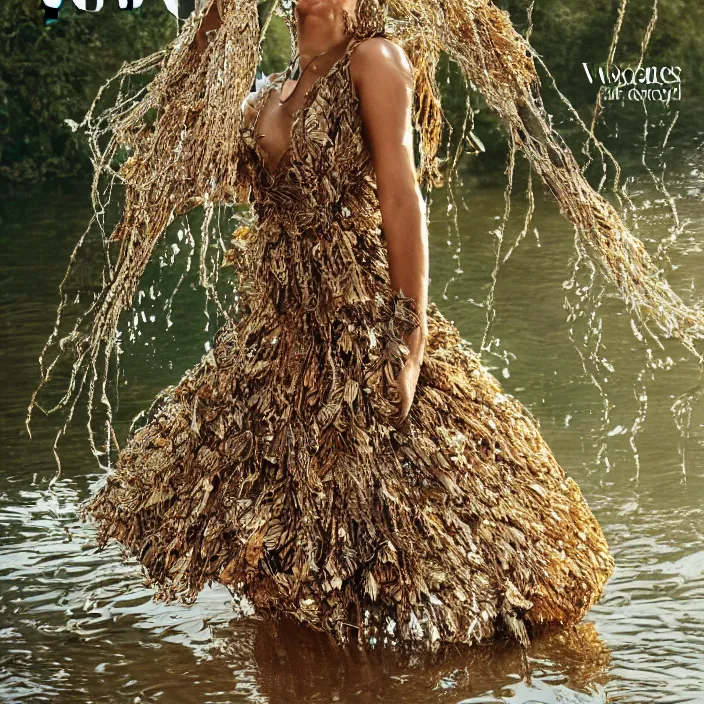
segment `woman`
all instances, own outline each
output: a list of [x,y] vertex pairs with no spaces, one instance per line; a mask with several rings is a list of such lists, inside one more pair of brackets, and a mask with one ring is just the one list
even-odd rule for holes
[[[358,99],[365,144],[371,155],[387,248],[391,284],[394,289],[403,291],[416,302],[421,324],[411,332],[406,341],[410,350],[397,381],[400,398],[400,419],[406,418],[410,408],[422,361],[427,329],[425,309],[427,304],[428,262],[425,204],[416,178],[412,120],[414,84],[412,67],[402,48],[397,44],[381,36],[368,38],[357,46],[351,46],[352,35],[345,29],[345,17],[353,15],[356,0],[321,1],[303,1],[296,4],[299,51],[296,64],[300,78],[288,79],[286,72],[269,79],[273,89],[266,89],[246,104],[245,128],[258,119],[258,132],[255,137],[264,156],[266,175],[275,173],[291,142],[291,124],[293,115],[302,108],[315,81],[329,73],[333,66],[343,60],[348,61],[352,88]],[[217,5],[213,5],[199,34],[199,39],[207,32],[217,14]]]
[[[199,365],[157,399],[145,424],[130,436],[105,484],[82,510],[99,524],[99,545],[114,537],[142,562],[160,598],[191,600],[213,579],[248,597],[260,613],[286,614],[343,642],[474,643],[507,630],[526,646],[530,629],[542,624],[577,622],[598,599],[614,565],[605,537],[575,482],[564,474],[529,414],[480,363],[479,356],[427,298],[428,262],[424,203],[417,174],[428,175],[428,132],[418,174],[415,169],[412,121],[432,113],[413,112],[419,71],[398,43],[387,37],[383,6],[368,0],[299,0],[294,13],[298,59],[241,105],[234,134],[224,128],[233,113],[213,106],[230,105],[246,83],[234,77],[225,101],[223,72],[214,69],[217,52],[251,66],[256,3],[211,6],[201,23],[188,26],[138,110],[144,116],[156,94],[170,98],[155,126],[135,128],[128,144],[149,143],[120,169],[127,184],[126,212],[113,238],[123,242],[108,293],[97,302],[91,340],[100,340],[129,300],[158,235],[171,217],[204,200],[192,196],[201,177],[213,200],[250,201],[253,224],[236,230],[228,260],[236,267],[240,300]],[[161,181],[149,169],[161,159],[170,167]],[[202,100],[183,97],[207,81]],[[182,136],[203,126],[203,141]],[[180,139],[178,151],[163,135]]]

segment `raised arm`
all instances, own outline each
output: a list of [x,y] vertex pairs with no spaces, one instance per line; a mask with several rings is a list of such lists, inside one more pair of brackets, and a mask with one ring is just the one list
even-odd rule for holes
[[412,115],[414,90],[413,69],[403,49],[392,41],[376,36],[360,44],[353,53],[350,66],[354,87],[359,98],[365,141],[370,151],[377,179],[378,195],[387,250],[392,288],[414,298],[421,325],[410,334],[407,340],[410,353],[397,382],[401,398],[401,419],[408,414],[422,362],[427,334],[427,319],[426,315],[429,260],[425,202],[420,191],[415,168]]
[[[89,410],[97,397],[111,415],[106,381],[112,376],[119,347],[118,325],[122,313],[131,307],[142,277],[166,228],[176,219],[201,204],[204,210],[201,282],[214,297],[213,273],[206,271],[208,231],[216,203],[246,202],[250,190],[246,150],[241,136],[242,104],[251,86],[259,56],[260,32],[256,0],[211,0],[204,5],[204,16],[194,12],[183,25],[178,36],[162,51],[124,66],[111,82],[120,84],[115,105],[102,107],[110,94],[102,89],[81,126],[87,125],[95,166],[94,182],[95,222],[101,222],[105,204],[98,189],[99,177],[108,176],[111,185],[103,192],[112,193],[112,182],[118,178],[123,188],[123,213],[111,232],[104,235],[105,254],[102,289],[72,323],[62,320],[68,300],[62,288],[55,328],[40,357],[41,380],[28,408],[27,428],[40,391],[61,359],[74,351],[69,388],[61,401],[48,412],[63,410],[70,421],[80,393],[87,388]],[[124,78],[154,71],[155,75],[146,87]],[[209,28],[217,30],[204,51],[199,50],[199,39]],[[78,259],[84,236],[71,257],[71,267]],[[92,449],[99,456],[90,421]],[[116,172],[114,164],[129,154]]]
[[207,36],[209,32],[216,30],[221,26],[222,20],[218,8],[218,4],[217,0],[213,1],[205,12],[196,34],[196,44],[198,51],[202,53],[206,46],[208,40]]

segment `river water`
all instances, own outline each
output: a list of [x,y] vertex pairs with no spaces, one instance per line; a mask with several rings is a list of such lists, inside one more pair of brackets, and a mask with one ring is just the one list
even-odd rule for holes
[[[0,377],[2,381],[0,491],[0,699],[9,702],[403,702],[409,703],[650,702],[704,702],[704,431],[704,402],[697,400],[698,367],[679,345],[667,343],[664,350],[635,339],[625,307],[607,286],[598,309],[602,344],[595,365],[588,356],[595,343],[582,315],[570,327],[568,306],[577,303],[575,288],[565,288],[574,266],[573,232],[541,186],[536,186],[536,212],[530,229],[498,273],[493,292],[495,316],[486,335],[485,365],[532,411],[560,463],[578,483],[607,535],[617,566],[602,599],[579,625],[536,637],[525,659],[512,643],[496,643],[437,659],[405,660],[373,651],[366,655],[340,652],[320,637],[295,626],[261,621],[242,604],[236,611],[225,588],[207,588],[191,608],[153,602],[135,561],[123,562],[115,544],[97,553],[92,526],[77,522],[74,511],[103,474],[88,450],[84,416],[79,412],[61,447],[63,474],[50,492],[46,488],[55,471],[52,449],[55,424],[37,416],[31,442],[24,429],[24,411],[38,377],[37,355],[53,323],[57,289],[73,244],[90,219],[88,185],[72,183],[26,190],[7,199],[2,207],[0,275]],[[516,185],[510,218],[500,237],[504,190],[465,184],[458,188],[453,208],[444,193],[435,195],[431,210],[431,297],[478,350],[484,336],[488,316],[481,302],[490,294],[497,244],[502,259],[521,232],[526,203]],[[158,308],[178,273],[166,267],[148,272],[143,303],[133,345],[126,345],[119,417],[123,424],[200,357],[212,335],[214,322],[206,323],[204,297],[192,269],[175,300],[170,328]],[[635,162],[627,169],[639,233],[651,253],[673,225],[671,201],[685,226],[671,247],[670,282],[689,300],[704,289],[704,158],[697,144],[667,154],[666,182],[671,202],[656,189],[648,172]],[[186,241],[173,231],[163,250],[164,261]],[[588,282],[589,268],[579,267],[577,285]],[[86,265],[82,288],[91,288],[91,267]]]

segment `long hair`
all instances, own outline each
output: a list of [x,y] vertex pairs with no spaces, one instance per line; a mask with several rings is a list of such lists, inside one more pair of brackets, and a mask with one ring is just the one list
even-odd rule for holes
[[[203,251],[209,246],[209,228],[215,205],[246,202],[248,189],[241,176],[240,107],[253,82],[261,56],[261,43],[271,15],[260,29],[256,0],[205,0],[184,24],[177,37],[160,52],[124,66],[103,88],[80,126],[88,132],[95,170],[93,184],[94,220],[102,234],[106,255],[102,290],[72,324],[62,321],[68,297],[63,287],[55,328],[40,358],[41,382],[28,411],[27,428],[40,391],[61,359],[74,352],[69,388],[51,411],[63,410],[68,423],[82,390],[87,389],[89,413],[98,395],[111,428],[112,411],[106,388],[108,373],[119,352],[118,324],[122,313],[131,306],[141,277],[163,232],[173,221],[197,206],[204,206]],[[591,261],[614,287],[631,311],[637,336],[659,340],[675,338],[701,362],[704,319],[700,307],[686,304],[673,290],[641,242],[625,226],[615,208],[587,182],[572,152],[552,125],[541,99],[536,63],[542,62],[527,40],[514,29],[508,14],[486,0],[358,0],[354,18],[348,18],[348,30],[359,36],[383,35],[403,46],[415,71],[414,123],[420,141],[418,179],[428,190],[442,185],[455,171],[458,159],[442,159],[439,153],[444,127],[441,94],[435,77],[440,57],[445,54],[506,127],[510,147],[508,196],[517,152],[522,154],[555,198],[563,216],[572,224],[580,256]],[[223,23],[203,54],[197,52],[195,38],[201,17],[215,1]],[[117,180],[124,188],[124,208],[113,231],[105,232],[105,199]],[[201,282],[216,301],[215,274],[201,255]],[[574,111],[575,118],[603,157],[616,161]],[[275,0],[273,11],[292,21],[291,2]],[[130,89],[130,78],[156,72],[148,85]],[[110,107],[97,110],[111,89],[118,96]],[[76,263],[85,235],[75,249],[70,265]],[[99,455],[91,433],[92,449]],[[106,175],[108,186],[99,185]]]

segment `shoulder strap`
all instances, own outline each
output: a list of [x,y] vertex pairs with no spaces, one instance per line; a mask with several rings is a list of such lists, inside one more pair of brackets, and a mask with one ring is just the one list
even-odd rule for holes
[[357,46],[367,39],[367,37],[353,36],[348,45],[345,51],[346,58],[348,62]]

